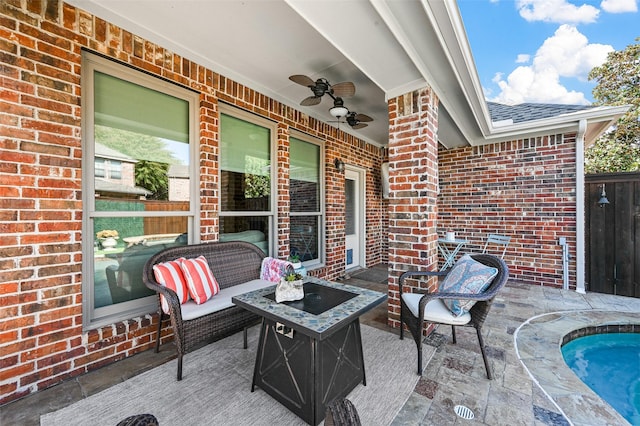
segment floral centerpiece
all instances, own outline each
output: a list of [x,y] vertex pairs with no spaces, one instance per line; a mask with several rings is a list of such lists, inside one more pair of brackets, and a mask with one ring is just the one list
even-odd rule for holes
[[285,301],[292,301],[299,300],[304,298],[303,281],[303,276],[299,273],[295,272],[290,266],[287,271],[276,286],[275,296],[278,303]]
[[288,270],[286,274],[285,274],[283,278],[285,281],[292,282],[301,281],[303,278],[301,274],[294,271]]
[[105,250],[113,250],[117,244],[116,240],[120,237],[117,230],[103,230],[96,233],[96,237],[100,240],[101,247]]
[[118,231],[116,230],[101,230],[103,231],[99,231],[96,235],[98,239],[102,239],[111,238],[118,239],[119,235]]

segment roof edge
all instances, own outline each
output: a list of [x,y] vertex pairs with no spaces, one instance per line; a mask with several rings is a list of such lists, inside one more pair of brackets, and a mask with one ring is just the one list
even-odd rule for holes
[[568,131],[577,131],[581,120],[586,120],[587,124],[589,128],[585,138],[585,144],[592,143],[596,139],[630,109],[632,105],[625,105],[621,106],[604,106],[596,107],[586,110],[559,115],[559,116],[509,125],[491,126],[490,133],[481,140],[469,141],[473,146],[499,142],[536,136],[553,133],[564,133]]

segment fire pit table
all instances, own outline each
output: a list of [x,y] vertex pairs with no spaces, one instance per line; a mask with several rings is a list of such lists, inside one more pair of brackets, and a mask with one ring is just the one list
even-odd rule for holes
[[308,423],[315,426],[324,419],[325,408],[333,399],[345,397],[360,383],[366,386],[366,380],[359,319],[361,315],[386,300],[386,294],[366,289],[322,280],[306,276],[304,284],[305,298],[298,301],[276,303],[274,286],[232,297],[233,303],[261,316],[262,322],[251,390],[253,392],[256,385],[262,389]]

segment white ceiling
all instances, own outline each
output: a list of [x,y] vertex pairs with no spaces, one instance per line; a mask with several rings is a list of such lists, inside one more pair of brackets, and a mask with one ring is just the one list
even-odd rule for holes
[[[213,70],[324,121],[336,120],[327,113],[332,104],[331,98],[325,96],[319,105],[308,107],[299,106],[300,101],[312,94],[309,89],[292,82],[287,78],[293,74],[303,74],[315,79],[323,76],[333,84],[345,81],[352,81],[356,87],[355,96],[345,99],[345,105],[349,110],[368,115],[375,119],[365,129],[353,130],[344,122],[339,128],[380,146],[388,145],[388,116],[386,99],[426,86],[429,79],[435,89],[446,84],[434,81],[444,75],[447,81],[457,84],[449,66],[441,67],[446,58],[440,46],[441,41],[432,24],[431,7],[428,1],[362,0],[335,1],[281,0],[214,1],[178,0],[67,0],[72,4]],[[467,144],[456,129],[458,144]],[[440,136],[447,131],[447,125],[441,124]],[[450,87],[446,91],[462,94]],[[455,104],[446,106],[455,110]]]
[[576,129],[580,120],[588,120],[587,136],[594,138],[622,113],[620,107],[586,111],[559,117],[497,128],[492,125],[456,0],[118,0],[66,0],[67,2],[210,69],[325,122],[336,120],[328,113],[333,101],[326,95],[318,106],[300,107],[299,102],[312,94],[310,90],[289,80],[289,75],[302,74],[314,79],[323,77],[333,84],[349,80],[357,86],[355,96],[344,99],[348,110],[371,116],[374,120],[365,129],[353,130],[345,123],[339,124],[340,129],[380,146],[388,145],[388,122],[387,100],[426,86],[431,86],[438,97],[438,141],[447,148],[490,143]]

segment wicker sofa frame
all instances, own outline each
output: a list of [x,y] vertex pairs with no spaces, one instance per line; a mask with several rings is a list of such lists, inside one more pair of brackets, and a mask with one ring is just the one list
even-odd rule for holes
[[[155,352],[160,350],[162,322],[169,318],[173,331],[178,361],[177,380],[182,380],[182,365],[183,355],[203,345],[228,336],[242,330],[244,331],[244,347],[247,348],[246,330],[248,326],[258,323],[260,319],[257,315],[236,306],[231,307],[189,320],[183,320],[181,313],[181,306],[175,292],[161,285],[156,281],[153,269],[155,264],[181,258],[193,258],[201,255],[205,257],[221,289],[237,285],[260,278],[260,269],[265,253],[252,243],[239,242],[216,242],[167,248],[150,257],[143,268],[143,281],[147,287],[157,292],[159,316]],[[169,315],[165,314],[160,306],[160,295],[164,295],[168,302],[170,310]]]
[[[425,307],[430,300],[437,299],[464,299],[477,301],[470,310],[471,318],[470,322],[459,326],[475,327],[488,378],[492,380],[492,372],[489,364],[481,331],[483,325],[490,311],[493,300],[499,291],[507,282],[509,275],[509,270],[505,262],[499,257],[488,254],[470,254],[473,259],[485,265],[496,268],[498,272],[487,289],[480,294],[458,293],[444,293],[436,292],[424,294],[419,303],[419,317],[414,316],[402,298],[403,288],[407,279],[417,279],[434,276],[446,276],[451,269],[444,271],[407,271],[400,276],[399,283],[401,306],[401,316],[400,339],[404,338],[404,328],[401,323],[406,324],[416,343],[418,352],[418,375],[422,375],[422,349],[423,331],[425,322],[424,317]],[[452,342],[456,343],[455,325],[451,325],[452,329]]]

